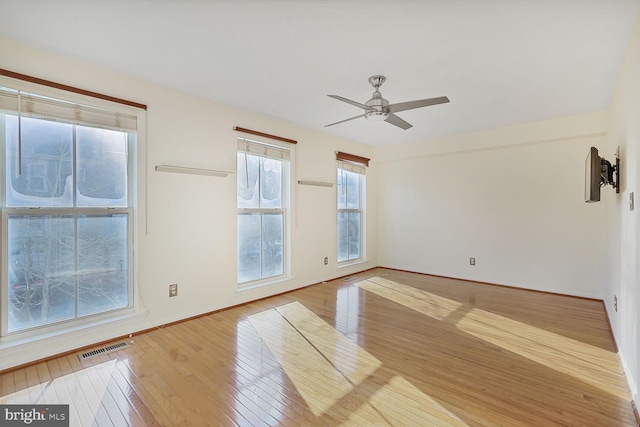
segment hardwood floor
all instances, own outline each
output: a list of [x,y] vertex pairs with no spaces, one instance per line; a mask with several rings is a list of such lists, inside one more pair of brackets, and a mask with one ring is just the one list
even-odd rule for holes
[[65,356],[0,375],[0,403],[70,403],[71,426],[90,426],[321,425],[494,426],[636,426],[629,393],[601,302],[382,269],[376,269],[356,275],[356,280],[337,280],[209,315],[135,336],[130,347],[80,363],[75,354]]

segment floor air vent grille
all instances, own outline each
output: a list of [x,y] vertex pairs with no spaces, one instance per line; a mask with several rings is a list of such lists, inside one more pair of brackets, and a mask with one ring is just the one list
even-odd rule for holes
[[78,354],[79,361],[84,361],[100,355],[104,355],[130,346],[126,341],[122,341],[112,344],[106,345],[102,347],[98,348],[82,353]]
[[343,279],[343,281],[351,281],[356,280],[359,278],[356,276],[351,276],[353,277],[348,277]]

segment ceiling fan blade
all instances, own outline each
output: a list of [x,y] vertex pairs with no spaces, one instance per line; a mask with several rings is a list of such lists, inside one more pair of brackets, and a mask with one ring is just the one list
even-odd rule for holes
[[365,116],[363,113],[362,115],[360,115],[343,120],[330,124],[323,126],[326,127],[327,127],[335,125],[342,123],[359,118],[361,118]]
[[348,103],[355,106],[366,110],[369,108],[365,105],[361,103],[336,95],[328,95],[329,97]]
[[394,114],[389,114],[385,120],[385,122],[387,122],[391,124],[406,130],[412,127],[412,125]]
[[426,99],[392,104],[388,106],[390,113],[394,113],[407,110],[429,106],[445,103],[449,103],[449,99],[445,96],[441,97]]

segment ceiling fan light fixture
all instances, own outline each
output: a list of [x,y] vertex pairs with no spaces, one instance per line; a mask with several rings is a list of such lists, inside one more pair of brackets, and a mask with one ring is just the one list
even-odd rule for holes
[[387,118],[389,113],[386,111],[381,111],[373,110],[366,113],[365,114],[365,118],[372,121],[376,121],[378,122],[383,121]]

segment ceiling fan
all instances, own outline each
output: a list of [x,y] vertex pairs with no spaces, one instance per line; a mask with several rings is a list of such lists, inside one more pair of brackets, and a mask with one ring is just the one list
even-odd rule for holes
[[324,126],[327,127],[363,117],[369,120],[376,121],[384,121],[391,124],[406,130],[412,127],[412,125],[399,117],[394,113],[413,109],[450,102],[447,96],[405,102],[393,104],[389,104],[387,100],[383,98],[379,90],[380,86],[386,81],[386,77],[381,75],[375,75],[368,79],[369,83],[373,86],[375,90],[371,99],[367,101],[363,104],[337,95],[327,95],[330,97],[350,104],[363,109],[366,113]]

